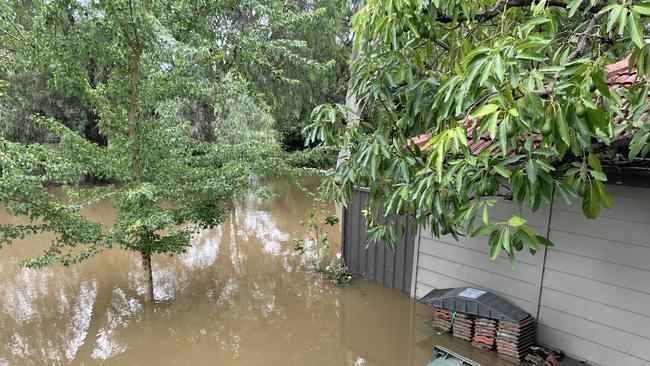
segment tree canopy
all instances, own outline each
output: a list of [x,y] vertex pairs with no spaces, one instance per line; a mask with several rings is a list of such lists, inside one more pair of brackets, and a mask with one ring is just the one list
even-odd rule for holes
[[[176,101],[190,133],[197,138],[210,141],[221,133],[248,129],[250,120],[244,116],[259,115],[265,133],[269,131],[268,126],[277,131],[275,138],[287,151],[305,147],[300,131],[309,120],[311,109],[323,100],[332,100],[343,91],[339,81],[347,72],[346,56],[349,47],[345,8],[336,0],[313,1],[219,1],[211,2],[199,1],[163,2],[154,4],[162,10],[156,17],[164,27],[151,30],[158,37],[156,47],[175,53],[176,59],[167,60],[166,67],[176,65],[183,53],[193,58],[181,67],[205,81],[203,89]],[[6,98],[0,109],[0,128],[7,139],[23,142],[46,142],[56,138],[49,131],[30,122],[33,113],[55,118],[92,141],[105,145],[105,137],[99,133],[98,125],[100,117],[81,93],[82,87],[69,83],[69,73],[85,74],[84,80],[94,86],[105,83],[112,72],[112,65],[104,63],[107,55],[101,33],[83,34],[88,30],[88,3],[75,1],[33,2],[9,1],[0,5],[0,36],[2,40],[0,51],[4,62],[0,63],[0,77]],[[49,40],[58,43],[62,50],[68,49],[71,42],[89,42],[64,64],[42,62],[49,56],[36,51],[36,43],[47,40],[32,39],[35,31],[50,27]],[[16,53],[16,45],[31,44],[31,53]],[[45,6],[50,13],[47,20],[41,17]],[[237,112],[231,107],[224,108],[224,104],[237,105]]]
[[[54,137],[55,146],[35,143],[25,144],[0,137],[0,201],[12,214],[27,217],[25,225],[0,224],[0,244],[5,245],[30,234],[52,232],[57,236],[41,257],[26,261],[27,266],[35,267],[58,263],[69,265],[114,246],[139,253],[142,258],[146,301],[153,301],[151,256],[157,253],[172,254],[185,251],[195,230],[220,224],[233,201],[252,192],[264,193],[258,178],[295,172],[279,147],[265,132],[269,130],[268,112],[254,118],[245,114],[261,110],[247,81],[226,65],[261,65],[281,76],[283,63],[274,63],[282,57],[292,58],[294,64],[320,68],[325,66],[299,53],[300,43],[279,36],[273,41],[257,37],[257,33],[230,33],[227,41],[209,35],[218,31],[245,9],[256,12],[271,25],[275,18],[289,22],[310,14],[292,14],[265,2],[194,2],[131,0],[87,2],[61,1],[4,2],[0,9],[0,29],[5,55],[1,63],[8,85],[4,96],[11,101],[16,76],[27,77],[31,72],[37,80],[47,74],[47,91],[75,101],[80,112],[40,115],[30,107],[28,121]],[[222,132],[208,142],[194,138],[188,128],[193,108],[201,108],[207,104],[224,114],[216,131]],[[117,209],[117,218],[109,228],[82,216],[80,209],[102,199],[109,199]],[[100,142],[86,139],[75,126],[88,122],[89,114],[93,117]],[[80,187],[76,184],[87,174],[115,184],[95,187]],[[46,188],[49,183],[69,186],[66,197],[56,196]],[[240,126],[233,122],[234,114],[244,119]],[[269,52],[260,52],[262,46],[270,48]],[[224,95],[229,102],[218,103]]]
[[[359,56],[351,66],[350,92],[358,99],[361,117],[373,115],[348,124],[346,106],[326,103],[313,111],[314,122],[306,131],[312,139],[350,151],[349,158],[324,185],[327,195],[347,203],[354,186],[365,185],[371,190],[366,209],[369,240],[394,242],[395,234],[387,223],[401,215],[412,214],[417,225],[427,225],[435,235],[489,236],[492,259],[504,252],[514,261],[516,251],[526,248],[534,253],[548,240],[532,233],[521,214],[504,221],[491,219],[489,212],[496,199],[510,200],[516,208],[536,210],[557,195],[569,202],[581,201],[585,217],[594,218],[612,203],[604,183],[608,180],[608,168],[621,159],[634,163],[647,155],[650,124],[644,116],[648,109],[648,78],[650,74],[650,48],[645,42],[650,3],[633,1],[567,0],[498,0],[494,1],[440,0],[368,0],[352,21]],[[607,66],[628,56],[637,76],[619,88],[608,88]],[[414,142],[424,134],[429,136],[421,146]]]

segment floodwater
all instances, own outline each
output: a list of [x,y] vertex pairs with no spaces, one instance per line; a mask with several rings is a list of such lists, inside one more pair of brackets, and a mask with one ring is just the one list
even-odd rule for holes
[[[0,250],[0,365],[308,365],[425,365],[434,345],[441,344],[487,365],[508,364],[496,360],[493,353],[481,351],[448,336],[429,334],[421,322],[431,310],[414,304],[408,295],[370,281],[356,279],[353,286],[336,287],[310,270],[303,256],[293,251],[292,235],[303,231],[299,221],[307,217],[312,201],[286,182],[273,182],[270,187],[280,197],[265,202],[252,197],[237,206],[222,226],[199,233],[186,253],[175,257],[154,256],[153,261],[156,304],[152,313],[143,309],[139,256],[116,248],[70,268],[55,266],[37,270],[20,267],[22,260],[38,255],[52,237],[39,235]],[[107,202],[87,209],[86,214],[105,223],[111,222],[115,213]],[[0,211],[0,222],[18,222],[13,218]],[[318,183],[310,178],[305,184],[313,187]],[[336,248],[338,235],[331,236]]]

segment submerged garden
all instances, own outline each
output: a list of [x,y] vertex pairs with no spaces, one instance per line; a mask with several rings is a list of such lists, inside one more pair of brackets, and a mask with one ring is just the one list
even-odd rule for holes
[[[341,256],[342,212],[359,186],[367,190],[368,198],[361,209],[369,245],[395,246],[408,230],[426,227],[433,236],[484,238],[492,261],[504,255],[514,267],[522,250],[535,254],[554,243],[531,228],[523,214],[494,218],[489,214],[497,202],[507,201],[521,213],[549,205],[555,197],[579,205],[585,218],[594,219],[613,204],[605,183],[622,171],[646,169],[650,126],[647,122],[650,48],[645,37],[650,4],[636,1],[566,0],[453,1],[227,0],[95,0],[8,0],[0,5],[0,266],[3,275],[0,302],[0,365],[55,364],[264,364],[383,365],[416,364],[422,360],[413,339],[416,309],[408,295],[359,278],[348,271]],[[405,216],[412,218],[413,229],[393,224]]]

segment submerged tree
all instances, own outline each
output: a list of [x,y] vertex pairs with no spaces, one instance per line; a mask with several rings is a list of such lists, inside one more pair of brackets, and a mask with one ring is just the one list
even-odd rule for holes
[[[211,144],[193,139],[186,134],[177,106],[189,97],[208,98],[213,89],[205,85],[220,81],[207,79],[201,70],[219,67],[220,57],[215,57],[212,49],[194,39],[185,42],[174,35],[168,12],[180,2],[136,0],[114,1],[34,1],[27,12],[18,0],[11,6],[3,6],[1,28],[3,44],[9,55],[3,62],[4,71],[49,71],[60,88],[67,89],[98,116],[98,128],[107,143],[99,144],[89,141],[55,118],[33,117],[33,121],[58,136],[57,148],[39,144],[27,145],[0,139],[0,200],[10,213],[28,218],[25,225],[0,224],[0,243],[5,245],[31,234],[53,231],[57,237],[42,256],[25,262],[30,268],[59,263],[68,265],[87,258],[115,245],[140,254],[143,267],[146,303],[154,300],[151,261],[153,253],[171,254],[184,252],[195,230],[220,225],[232,201],[255,190],[264,191],[256,183],[259,177],[291,173],[277,145],[253,140],[237,144],[219,143]],[[110,199],[117,210],[117,218],[111,226],[106,228],[82,215],[79,209],[103,199]],[[44,187],[48,183],[74,185],[87,173],[117,184],[108,186],[67,189],[66,199],[55,196]],[[91,58],[105,70],[102,80],[90,80],[84,63]],[[232,2],[226,1],[211,9],[227,11]],[[31,17],[29,28],[11,19]]]
[[[378,118],[346,124],[347,109],[341,105],[323,105],[314,111],[315,122],[308,131],[311,137],[352,152],[326,186],[330,195],[347,203],[354,185],[367,185],[371,191],[367,209],[370,240],[394,239],[395,233],[384,223],[404,214],[412,214],[419,225],[428,224],[435,235],[489,235],[492,259],[504,251],[514,261],[516,251],[527,247],[533,253],[549,241],[533,234],[518,215],[504,221],[491,220],[489,211],[497,196],[512,201],[516,207],[537,209],[556,194],[570,202],[581,197],[584,215],[592,219],[612,203],[604,184],[610,170],[623,157],[633,163],[647,154],[650,123],[645,117],[648,107],[648,82],[650,75],[650,47],[643,38],[648,26],[650,3],[629,1],[571,0],[564,1],[526,0],[467,1],[431,0],[390,1],[370,0],[354,19],[355,44],[362,54],[351,66],[351,86],[364,113],[371,109]],[[610,90],[607,66],[631,54],[629,66],[637,76]]]

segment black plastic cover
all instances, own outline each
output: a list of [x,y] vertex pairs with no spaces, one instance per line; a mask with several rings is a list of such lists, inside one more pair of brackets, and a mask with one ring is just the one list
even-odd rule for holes
[[438,289],[433,290],[418,301],[424,304],[451,311],[455,311],[468,314],[475,315],[480,317],[517,323],[529,317],[530,314],[502,297],[486,290],[469,287],[459,287],[461,288]]

